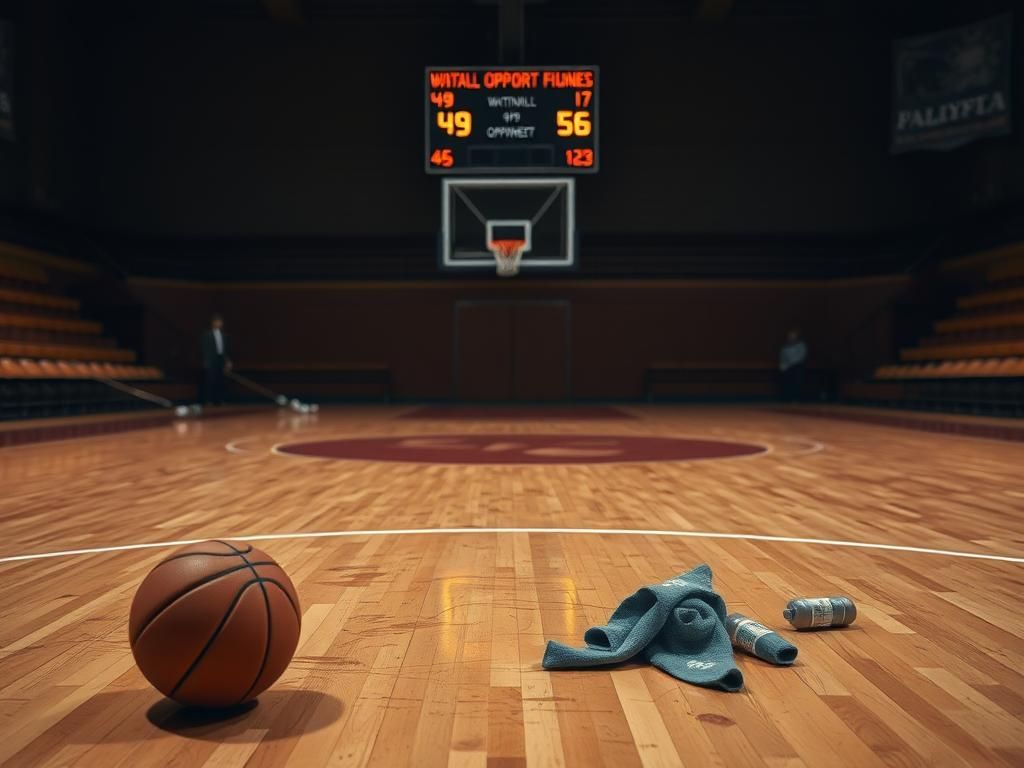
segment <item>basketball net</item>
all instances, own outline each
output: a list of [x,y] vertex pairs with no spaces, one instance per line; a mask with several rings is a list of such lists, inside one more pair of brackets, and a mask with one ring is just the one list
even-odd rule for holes
[[518,274],[521,259],[527,242],[521,239],[501,239],[489,241],[489,248],[495,256],[498,276],[509,277]]

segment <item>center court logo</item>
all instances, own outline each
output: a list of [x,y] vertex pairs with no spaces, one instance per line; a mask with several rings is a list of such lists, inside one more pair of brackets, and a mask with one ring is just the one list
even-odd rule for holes
[[274,450],[280,454],[339,459],[461,465],[586,464],[701,460],[755,455],[767,451],[763,446],[742,443],[688,438],[573,434],[510,434],[442,434],[334,439],[315,442],[294,443],[277,446]]

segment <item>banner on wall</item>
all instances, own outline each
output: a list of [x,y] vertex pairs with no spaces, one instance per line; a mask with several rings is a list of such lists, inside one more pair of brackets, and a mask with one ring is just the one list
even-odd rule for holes
[[10,22],[0,19],[0,139],[14,140],[13,102],[14,96],[14,76],[13,72],[14,62],[14,27]]
[[928,35],[898,40],[893,42],[893,102],[891,152],[898,153],[916,150],[949,150],[983,137],[1009,134],[1011,130],[1011,52],[1012,18],[1009,13],[980,22]]

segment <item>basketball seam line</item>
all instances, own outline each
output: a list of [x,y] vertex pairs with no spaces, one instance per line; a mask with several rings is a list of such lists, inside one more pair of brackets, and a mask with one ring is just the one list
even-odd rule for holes
[[[277,587],[287,600],[291,606],[294,612],[300,628],[302,619],[298,605],[294,602],[287,589],[285,589],[283,584],[275,579],[268,578],[264,578],[264,582],[272,584]],[[284,571],[278,566],[279,570]]]
[[249,544],[249,549],[244,552],[238,549],[232,544],[226,541],[222,540],[211,540],[215,543],[219,543],[227,547],[231,550],[233,554],[240,556],[244,554],[251,552],[253,548]]
[[279,581],[272,579],[258,577],[243,585],[239,590],[221,621],[197,657],[192,663],[179,681],[174,687],[168,697],[172,698],[195,670],[201,662],[205,655],[216,641],[224,627],[240,601],[245,591],[252,585],[257,583],[262,584],[266,582],[275,584],[287,597],[287,593]]
[[[289,593],[280,582],[272,579],[266,579],[266,581],[275,585],[284,595],[292,607],[300,627],[301,627],[301,614],[298,606],[293,600]],[[213,540],[230,548],[247,562],[249,562],[240,551],[235,549],[234,545],[229,542],[222,540]],[[279,570],[287,576],[283,569],[275,563],[271,563],[277,566]],[[249,548],[246,553],[250,552],[254,549],[250,543]],[[263,565],[268,564],[263,562],[258,562],[253,565]]]
[[219,636],[224,627],[236,608],[247,589],[254,584],[259,582],[258,578],[246,583],[240,587],[221,620],[198,655],[193,661],[178,682],[171,691],[168,697],[172,698],[195,670]]
[[[243,564],[209,575],[198,581],[191,584],[184,590],[179,592],[153,612],[151,616],[141,625],[134,637],[130,639],[132,643],[137,642],[148,627],[164,612],[184,597],[200,587],[213,582],[223,577],[245,569],[247,565]],[[272,565],[274,561],[262,561],[254,565]]]
[[[155,568],[170,562],[187,557],[196,556],[225,557],[233,557],[242,553],[233,550],[232,552],[190,552],[182,553],[170,556],[163,560],[154,567]],[[252,546],[245,553],[252,552]]]
[[[271,612],[269,603],[269,599],[266,588],[261,581],[260,586],[264,601],[266,622],[266,637],[264,653],[260,666],[252,683],[239,700],[237,704],[244,702],[260,680],[264,672],[271,648],[272,634],[272,629]],[[245,555],[239,552],[238,554],[247,565],[255,576],[259,579],[260,575],[256,570],[254,566],[249,562]]]

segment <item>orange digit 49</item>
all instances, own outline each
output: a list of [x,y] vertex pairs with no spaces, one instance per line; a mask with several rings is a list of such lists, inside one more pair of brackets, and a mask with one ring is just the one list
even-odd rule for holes
[[431,91],[429,98],[432,103],[439,108],[445,108],[450,109],[454,104],[454,94],[450,91]]

